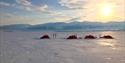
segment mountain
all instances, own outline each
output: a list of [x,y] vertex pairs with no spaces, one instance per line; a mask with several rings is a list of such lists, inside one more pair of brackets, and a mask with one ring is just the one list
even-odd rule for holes
[[9,30],[18,30],[33,31],[78,31],[93,30],[125,30],[125,22],[111,22],[107,23],[93,22],[73,22],[67,23],[61,22],[57,22],[55,23],[51,23],[39,24],[35,25],[23,24],[16,24],[10,25],[0,26],[0,29]]
[[0,26],[0,29],[9,30],[22,30],[26,29],[32,25],[26,24],[11,24],[13,25],[8,25]]

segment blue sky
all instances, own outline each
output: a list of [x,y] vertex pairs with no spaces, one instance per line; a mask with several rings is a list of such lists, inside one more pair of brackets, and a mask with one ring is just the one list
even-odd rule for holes
[[[67,22],[78,21],[82,22],[86,21],[93,22],[105,22],[116,21],[118,22],[125,21],[124,14],[125,9],[124,8],[124,0],[102,0],[104,1],[100,0],[0,0],[0,25],[17,24],[38,24],[52,22]],[[104,11],[102,13],[100,10],[100,9]],[[107,11],[108,10],[110,11]]]

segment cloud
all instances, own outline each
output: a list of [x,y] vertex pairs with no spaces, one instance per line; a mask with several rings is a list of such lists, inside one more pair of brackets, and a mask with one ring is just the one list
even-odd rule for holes
[[55,16],[52,18],[56,21],[61,22],[66,22],[70,20],[71,18],[72,20],[72,17],[64,15],[60,16]]
[[0,6],[10,6],[10,4],[5,2],[0,2]]
[[48,5],[44,4],[45,5],[36,5],[32,4],[32,2],[28,0],[16,0],[17,3],[20,7],[19,8],[29,11],[33,11],[38,12],[48,13]]
[[[72,10],[67,10],[72,12],[71,13],[73,14],[68,15],[73,18],[69,21],[73,20],[82,21],[99,21],[97,22],[104,21],[121,21],[125,20],[124,16],[125,16],[124,12],[125,10],[124,6],[125,2],[124,0],[118,1],[120,0],[114,0],[116,1],[112,0],[60,0],[60,2],[59,2],[61,6],[67,7],[68,8]],[[105,16],[100,17],[99,11],[100,13],[100,8],[104,6],[101,5],[107,5],[105,4],[110,4],[112,7],[113,14],[111,15],[114,15],[108,18],[106,19],[108,20],[104,20],[103,17]],[[64,14],[67,13],[67,11],[65,11]],[[68,12],[69,14],[70,12]],[[80,18],[77,18],[78,17]],[[75,19],[76,18],[78,19]]]
[[0,2],[0,7],[10,7],[11,5],[11,7],[15,5],[16,4],[12,4],[5,2]]
[[48,11],[47,8],[48,10],[48,5],[38,5],[40,6],[36,6],[35,5],[34,10],[42,12],[45,11],[43,12]]
[[4,18],[8,18],[14,16],[14,14],[6,13],[4,13],[0,12],[0,19]]
[[24,6],[33,6],[30,4],[32,3],[27,0],[16,0],[17,3]]
[[[7,2],[0,2],[0,8],[1,6],[3,10],[9,9],[11,10],[13,9],[14,11],[7,12],[10,13],[10,12],[12,13],[17,12],[17,15],[5,14],[0,14],[0,21],[5,21],[5,23],[28,23],[32,24],[37,23],[56,22],[64,22],[81,21],[87,21],[91,22],[92,21],[97,22],[97,21],[99,22],[104,20],[102,19],[100,19],[100,15],[98,15],[99,13],[100,7],[99,5],[107,4],[111,4],[113,6],[112,11],[113,9],[113,14],[112,18],[111,18],[107,20],[114,21],[121,21],[125,20],[124,15],[125,17],[124,10],[125,12],[124,4],[125,4],[124,0],[118,1],[120,0],[102,0],[104,1],[100,0],[58,0],[57,4],[58,3],[60,4],[62,8],[57,7],[52,1],[52,3],[48,2],[51,0],[46,0],[46,2],[42,2],[45,0],[43,0],[40,2],[40,0],[36,0],[35,2],[32,0],[14,0],[17,2],[10,3],[9,1]],[[36,1],[39,2],[39,3],[36,3]],[[6,8],[6,7],[10,7],[11,8]],[[104,17],[103,15],[101,18]],[[52,6],[49,5],[51,4]],[[12,7],[9,6],[14,6]],[[19,9],[17,10],[14,9]],[[24,16],[29,16],[27,17]],[[18,11],[19,10],[21,11]],[[17,16],[18,15],[20,16]]]
[[12,13],[7,13],[3,12],[5,13],[0,12],[0,25],[4,25],[13,24],[39,24],[40,22],[44,22],[45,20],[45,18],[35,16],[21,15],[16,14]]
[[60,0],[60,2],[58,3],[62,4],[60,5],[71,9],[80,9],[84,8],[84,6],[86,2],[85,0]]

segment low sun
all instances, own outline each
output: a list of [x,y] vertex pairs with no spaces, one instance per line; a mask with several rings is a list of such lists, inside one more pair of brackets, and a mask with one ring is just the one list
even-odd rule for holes
[[113,8],[111,4],[103,4],[99,6],[99,10],[100,8],[99,13],[99,14],[98,18],[103,22],[108,22],[112,19],[113,15]]
[[103,16],[109,16],[110,15],[112,10],[110,6],[109,5],[105,5],[107,6],[102,7],[101,12]]

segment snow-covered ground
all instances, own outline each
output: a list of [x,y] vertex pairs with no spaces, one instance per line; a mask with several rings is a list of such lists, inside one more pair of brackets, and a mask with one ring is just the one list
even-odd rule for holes
[[[113,31],[97,32],[25,32],[13,31],[15,32],[7,31],[0,31],[0,63],[125,63],[125,32],[123,31],[119,31],[111,32]],[[101,39],[87,40],[83,39],[73,40],[67,40],[62,38],[64,38],[71,34],[76,34],[80,37],[84,37],[85,35],[92,34],[96,36],[102,35],[106,35],[108,34],[114,37],[116,39]],[[52,38],[52,34],[54,33],[57,33],[57,38],[55,39],[49,39],[41,40],[38,38],[44,34],[49,34]]]

